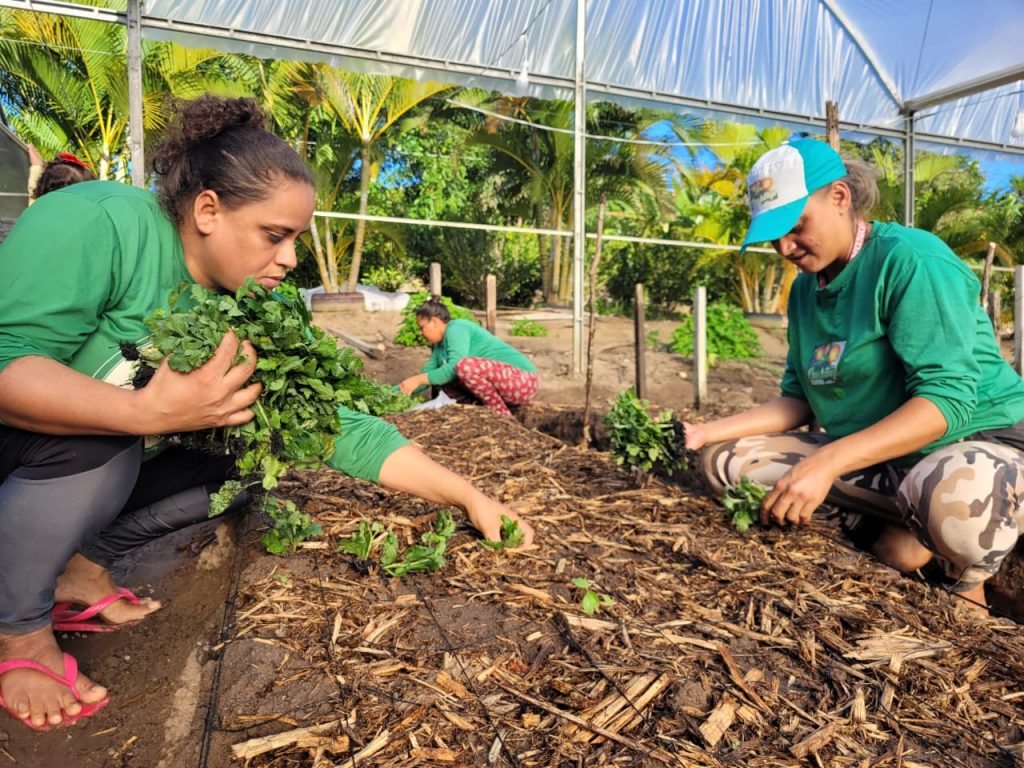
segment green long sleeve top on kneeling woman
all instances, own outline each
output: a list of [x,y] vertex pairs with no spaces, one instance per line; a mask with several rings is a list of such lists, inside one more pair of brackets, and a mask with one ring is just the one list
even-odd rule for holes
[[507,364],[529,373],[537,373],[535,365],[519,351],[499,339],[485,329],[467,320],[455,319],[448,322],[443,340],[433,347],[430,359],[421,371],[427,374],[428,382],[432,385],[444,385],[456,379],[456,365],[464,358],[484,358]]

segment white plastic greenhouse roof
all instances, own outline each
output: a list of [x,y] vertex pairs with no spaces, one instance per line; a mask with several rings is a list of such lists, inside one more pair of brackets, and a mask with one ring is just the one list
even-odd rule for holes
[[604,93],[693,106],[718,106],[780,117],[823,118],[825,100],[837,101],[843,124],[903,132],[907,112],[915,112],[915,132],[1017,148],[1024,147],[1024,136],[1012,136],[1015,118],[1024,105],[1024,0],[146,0],[143,11],[144,34],[196,44],[196,36],[221,38],[216,46],[282,57],[327,58],[346,67],[491,87],[502,77],[505,89],[526,63],[532,89],[570,97],[574,82],[577,1],[585,6],[585,81],[592,98]]

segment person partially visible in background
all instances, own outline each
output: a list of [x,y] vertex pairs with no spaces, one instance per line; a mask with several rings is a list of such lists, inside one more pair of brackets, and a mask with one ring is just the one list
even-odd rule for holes
[[30,169],[28,183],[29,204],[45,194],[81,182],[95,180],[96,176],[87,164],[71,153],[61,152],[51,161],[45,162],[34,146],[29,144]]

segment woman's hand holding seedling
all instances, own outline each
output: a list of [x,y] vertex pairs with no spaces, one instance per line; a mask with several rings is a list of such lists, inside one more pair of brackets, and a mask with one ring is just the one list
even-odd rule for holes
[[[214,354],[207,363],[187,373],[175,372],[165,359],[145,387],[136,391],[145,417],[152,422],[153,427],[147,434],[162,434],[244,424],[254,417],[250,409],[261,393],[261,385],[257,383],[246,386],[256,367],[256,351],[248,340],[240,345],[234,333],[230,331],[223,336]],[[246,359],[241,362],[235,362],[241,355]]]

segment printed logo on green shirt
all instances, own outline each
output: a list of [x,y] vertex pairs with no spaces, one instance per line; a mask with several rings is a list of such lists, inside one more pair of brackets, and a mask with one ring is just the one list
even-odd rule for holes
[[831,342],[819,345],[814,350],[807,372],[809,383],[814,386],[820,386],[834,384],[838,379],[838,365],[845,351],[846,341]]

